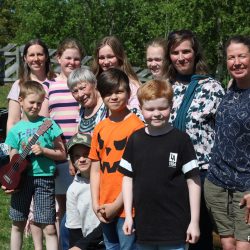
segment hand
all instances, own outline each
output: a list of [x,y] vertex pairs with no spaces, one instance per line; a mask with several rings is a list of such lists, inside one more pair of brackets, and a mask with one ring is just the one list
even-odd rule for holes
[[187,232],[186,242],[189,243],[193,244],[197,242],[198,241],[200,236],[200,232],[198,223],[193,223],[191,222],[188,227]]
[[101,205],[99,208],[100,212],[101,212],[103,217],[108,221],[111,222],[117,215],[119,211],[118,212],[114,203],[113,201],[113,203],[109,203]]
[[242,206],[246,206],[245,211],[245,222],[248,224],[250,224],[250,192],[249,194],[245,194],[240,202],[240,204],[238,205]]
[[69,173],[71,176],[75,176],[76,172],[75,168],[72,163],[73,162],[69,161]]
[[133,218],[131,217],[126,217],[122,228],[125,235],[131,235],[135,230],[133,227]]
[[31,151],[36,155],[42,155],[43,153],[43,149],[40,145],[39,143],[31,146]]
[[18,189],[14,190],[15,189],[10,190],[6,188],[6,187],[2,185],[1,188],[6,194],[10,194],[20,191]]
[[99,209],[101,208],[97,205],[93,205],[93,209],[96,215],[100,222],[104,223],[108,223],[108,222],[105,217],[105,215],[104,217],[105,213],[103,209]]
[[104,212],[100,212],[102,211],[100,209],[99,212],[98,210],[96,214],[100,222],[108,224],[106,223],[110,223],[109,222],[106,217]]

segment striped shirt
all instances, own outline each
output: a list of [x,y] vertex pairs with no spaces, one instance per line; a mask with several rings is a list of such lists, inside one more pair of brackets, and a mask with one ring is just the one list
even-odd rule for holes
[[63,132],[63,139],[67,141],[77,132],[79,120],[79,105],[74,98],[71,93],[67,85],[67,81],[59,81],[47,81],[44,83],[47,87],[48,98],[49,102],[49,110],[50,116],[61,128]]

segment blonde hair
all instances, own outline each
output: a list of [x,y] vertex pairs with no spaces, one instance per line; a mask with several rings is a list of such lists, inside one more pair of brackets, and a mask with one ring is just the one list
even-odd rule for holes
[[162,48],[164,53],[163,62],[163,69],[162,71],[163,73],[161,78],[163,79],[166,78],[167,72],[167,67],[166,63],[167,57],[167,40],[163,38],[155,38],[155,39],[151,41],[148,44],[147,42],[146,49],[146,53],[147,55],[147,51],[149,47],[158,47]]
[[103,47],[107,45],[111,48],[118,61],[119,66],[121,70],[123,70],[132,81],[132,83],[136,84],[136,83],[140,85],[139,79],[138,78],[136,74],[133,70],[131,65],[128,61],[127,56],[125,52],[122,44],[118,38],[114,36],[107,36],[102,39],[97,46],[95,50],[94,55],[92,66],[92,70],[95,75],[98,76],[102,73],[103,70],[101,68],[99,64],[99,50]]
[[59,45],[57,49],[56,56],[60,58],[65,50],[70,49],[77,49],[79,52],[81,60],[82,60],[85,55],[83,46],[82,46],[80,42],[75,39],[70,38],[66,38],[68,39],[63,40]]
[[25,82],[20,86],[20,92],[19,97],[23,98],[23,99],[27,97],[30,94],[34,94],[34,93],[39,95],[40,97],[45,98],[46,94],[46,93],[41,83],[35,81],[29,80]]

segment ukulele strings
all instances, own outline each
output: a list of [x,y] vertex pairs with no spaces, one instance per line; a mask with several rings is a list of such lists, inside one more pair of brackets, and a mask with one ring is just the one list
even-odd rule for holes
[[31,146],[34,145],[37,140],[39,136],[38,134],[34,134],[34,135],[25,148],[18,158],[13,164],[13,167],[8,171],[9,172],[5,174],[9,177],[11,177],[17,170],[18,172],[18,168],[20,164],[26,157],[30,151],[31,150]]
[[34,135],[27,145],[23,151],[20,155],[20,156],[13,164],[13,166],[5,175],[11,178],[12,175],[17,171],[20,164],[26,157],[30,151],[31,150],[31,146],[35,144],[35,143],[38,139],[39,135],[41,135],[48,130],[48,129],[52,124],[50,120],[46,120],[39,128],[37,132]]

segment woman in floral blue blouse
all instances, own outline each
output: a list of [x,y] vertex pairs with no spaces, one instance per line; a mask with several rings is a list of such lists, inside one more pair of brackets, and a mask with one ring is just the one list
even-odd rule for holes
[[[218,106],[224,94],[224,91],[220,83],[208,75],[208,69],[202,54],[200,45],[195,35],[190,30],[180,30],[169,33],[167,44],[167,76],[171,83],[174,91],[173,107],[170,117],[170,122],[177,128],[189,134],[194,146],[200,169],[201,177],[202,181],[204,181],[209,163],[211,150],[214,142],[214,133],[215,117]],[[197,244],[190,246],[192,250],[213,250],[212,227],[207,211],[204,199],[204,195],[202,195],[201,204],[200,227],[201,232],[200,239]]]
[[205,196],[207,205],[215,223],[215,229],[219,234],[223,250],[250,250],[250,221],[249,217],[250,209],[250,36],[236,36],[229,39],[226,44],[226,55],[228,71],[233,79],[232,83],[228,90],[219,107],[217,112],[215,129],[216,133],[215,140],[207,176],[205,183]]

